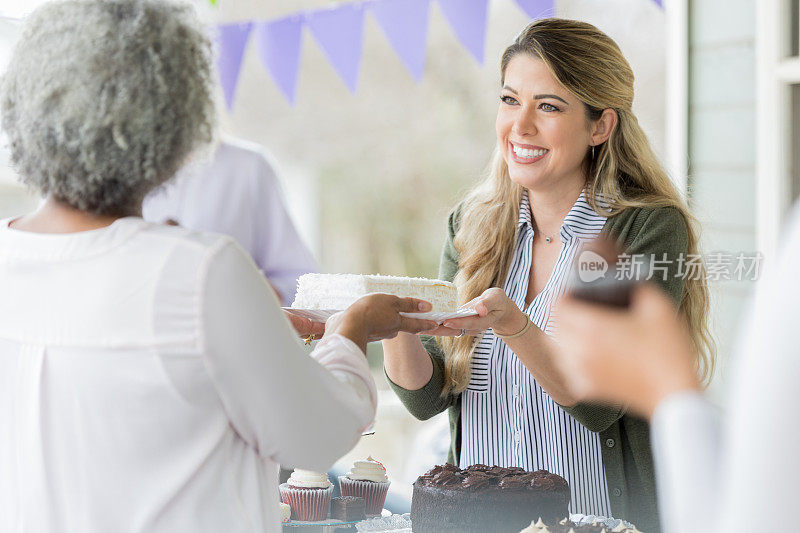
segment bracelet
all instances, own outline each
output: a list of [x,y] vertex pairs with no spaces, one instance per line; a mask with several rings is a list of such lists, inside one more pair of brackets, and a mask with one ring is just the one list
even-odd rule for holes
[[504,340],[517,338],[525,334],[533,323],[528,317],[526,324],[521,331],[515,334],[511,335],[501,335],[495,332],[494,334],[499,338]]

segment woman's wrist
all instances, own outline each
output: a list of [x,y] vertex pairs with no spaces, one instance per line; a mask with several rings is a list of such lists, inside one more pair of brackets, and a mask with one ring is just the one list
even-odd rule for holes
[[352,311],[344,311],[340,316],[336,316],[329,320],[326,326],[326,333],[333,334],[339,334],[344,336],[352,341],[362,349],[366,354],[366,346],[369,333],[366,326],[365,321],[356,316],[354,318]]
[[511,337],[515,336],[521,332],[527,327],[530,320],[528,316],[524,313],[514,304],[510,312],[503,316],[503,320],[498,321],[492,328],[495,334],[500,337]]

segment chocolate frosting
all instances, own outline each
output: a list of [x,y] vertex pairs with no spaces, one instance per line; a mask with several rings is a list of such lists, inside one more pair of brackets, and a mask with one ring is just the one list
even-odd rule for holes
[[567,486],[566,480],[560,476],[541,470],[531,472],[519,467],[511,467],[489,466],[482,464],[473,465],[463,470],[450,463],[436,466],[418,478],[417,483],[426,486],[452,487],[459,486],[464,489],[474,491],[493,489],[508,490],[556,490]]

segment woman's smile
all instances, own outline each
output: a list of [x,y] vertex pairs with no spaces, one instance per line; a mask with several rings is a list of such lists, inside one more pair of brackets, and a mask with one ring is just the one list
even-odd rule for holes
[[539,146],[513,142],[509,140],[509,152],[513,161],[520,164],[531,164],[542,160],[549,152],[549,150]]

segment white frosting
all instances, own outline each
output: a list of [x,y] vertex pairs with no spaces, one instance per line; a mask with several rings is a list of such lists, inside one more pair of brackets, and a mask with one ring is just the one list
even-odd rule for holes
[[295,469],[292,473],[288,481],[289,486],[304,488],[327,488],[332,486],[332,485],[326,473],[320,473],[307,470]]
[[351,471],[346,474],[349,479],[356,480],[361,480],[377,482],[387,482],[388,478],[385,467],[380,462],[376,461],[371,456],[364,460],[359,460],[355,461]]
[[[545,523],[539,518],[535,523],[531,522],[530,526],[523,529],[518,533],[550,533],[550,531]],[[642,533],[634,527],[633,529],[627,528],[621,521],[613,530],[603,529],[603,531],[610,531],[613,533]],[[559,524],[564,525],[569,524],[566,518],[560,521]],[[604,525],[596,520],[591,524],[601,526]],[[577,533],[574,528],[570,527],[569,533]]]
[[520,533],[549,533],[549,530],[540,517],[534,524],[533,520],[529,526],[520,531]]
[[316,309],[339,310],[345,309],[362,296],[374,293],[387,293],[402,297],[412,297],[429,301],[433,306],[432,312],[455,312],[457,308],[457,291],[454,284],[445,281],[428,279],[374,275],[340,274],[305,274],[298,279],[298,288],[292,307],[302,309]]
[[287,504],[282,502],[280,503],[281,519],[283,523],[289,522],[291,518],[291,507]]

